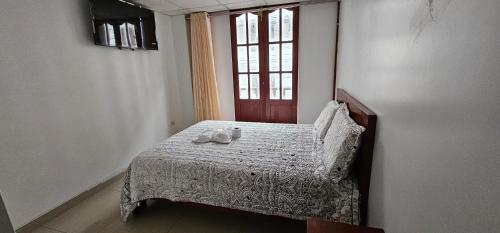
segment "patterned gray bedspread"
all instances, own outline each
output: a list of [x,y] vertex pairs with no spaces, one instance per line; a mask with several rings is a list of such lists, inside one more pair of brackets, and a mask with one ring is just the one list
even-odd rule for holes
[[[312,125],[307,125],[236,122],[230,121],[204,121],[190,127],[137,156],[127,170],[120,205],[122,218],[125,222],[140,201],[153,198],[162,198],[174,201],[185,201],[285,217],[304,220],[308,217],[315,217],[347,223],[359,224],[359,208],[358,204],[359,194],[356,182],[350,177],[336,184],[316,170],[321,162],[322,145],[313,143]],[[212,142],[204,144],[195,144],[190,141],[205,129],[225,128],[228,127],[242,127],[242,136],[229,144],[217,144]]]

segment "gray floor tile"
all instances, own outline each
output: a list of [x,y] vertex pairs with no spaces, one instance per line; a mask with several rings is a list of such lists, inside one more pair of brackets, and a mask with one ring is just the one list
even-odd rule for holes
[[111,220],[107,226],[95,230],[89,229],[85,232],[92,233],[94,232],[103,233],[165,233],[169,232],[174,223],[181,217],[178,210],[173,206],[166,202],[162,202],[148,201],[148,207],[133,215],[129,219],[126,223],[123,222],[118,218]]
[[241,221],[238,216],[229,215],[215,211],[204,210],[188,208],[189,207],[177,207],[181,209],[180,211],[182,216],[173,226],[169,233],[219,233],[234,232],[238,232],[240,226],[239,223]]
[[123,185],[123,177],[121,177],[112,183],[107,187],[105,188],[108,188],[121,192]]
[[276,221],[265,218],[229,213],[218,210],[181,206],[165,201],[148,201],[148,206],[130,217],[127,223],[123,223],[120,218],[119,201],[122,179],[112,183],[100,191],[45,224],[43,228],[37,229],[36,233],[159,233],[223,233],[236,232],[240,233],[265,232],[301,233],[306,231],[304,223],[293,221]]
[[306,231],[304,223],[288,220],[270,220],[267,218],[250,216],[243,214],[235,214],[217,210],[203,209],[184,207],[180,207],[182,210],[182,216],[180,220],[175,223],[170,232],[171,233],[189,233],[193,232],[200,233],[210,233],[214,232],[221,233],[237,232],[242,233],[259,232],[273,232],[301,233]]
[[42,226],[38,228],[34,231],[31,233],[66,233],[64,232],[63,232],[55,230],[45,227]]
[[120,192],[112,189],[104,189],[99,192],[91,196],[77,205],[56,217],[44,225],[44,226],[61,231],[71,233],[75,233],[86,232],[87,229],[96,229],[107,225],[114,219],[119,219],[120,215],[119,206],[119,202]]

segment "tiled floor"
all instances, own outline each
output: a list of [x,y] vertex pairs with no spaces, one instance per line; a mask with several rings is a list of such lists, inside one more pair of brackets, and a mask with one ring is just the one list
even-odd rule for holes
[[74,207],[64,212],[34,231],[34,233],[80,233],[84,232],[89,233],[190,233],[194,232],[205,233],[218,233],[239,232],[243,233],[258,232],[305,232],[305,224],[301,222],[289,221],[270,221],[265,218],[239,215],[213,210],[187,207],[174,205],[168,202],[154,201],[148,202],[148,207],[135,215],[126,223],[120,222],[119,203],[121,180],[111,184],[99,192],[91,196]]

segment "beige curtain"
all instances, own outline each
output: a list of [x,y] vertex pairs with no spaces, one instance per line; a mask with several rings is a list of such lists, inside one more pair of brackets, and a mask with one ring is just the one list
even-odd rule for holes
[[194,104],[196,119],[197,121],[208,120],[216,120],[220,119],[220,111],[215,69],[212,42],[210,21],[206,12],[194,13],[190,15],[191,61]]

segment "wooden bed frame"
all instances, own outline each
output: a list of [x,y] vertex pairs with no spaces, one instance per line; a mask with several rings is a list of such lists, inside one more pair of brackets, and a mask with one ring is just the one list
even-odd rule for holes
[[[366,130],[363,134],[362,139],[362,144],[358,151],[357,157],[352,170],[353,175],[357,176],[360,195],[360,216],[361,218],[360,225],[365,226],[367,223],[367,212],[369,192],[373,151],[375,135],[376,123],[377,117],[375,113],[342,89],[337,89],[336,94],[336,101],[347,104],[349,109],[351,118],[358,124],[366,128]],[[266,218],[266,220],[278,221],[289,220],[288,218],[277,216],[271,216],[244,211],[189,202],[174,202],[164,199],[159,199],[162,201],[172,202],[172,204],[206,209],[211,209],[241,215],[249,215],[253,217]],[[140,202],[139,206],[135,211],[142,211],[142,209],[146,207],[146,200]]]
[[366,226],[367,222],[367,214],[369,191],[370,186],[371,172],[376,125],[377,118],[376,114],[363,104],[345,91],[345,90],[337,88],[336,95],[336,100],[347,104],[350,112],[350,116],[357,124],[366,128],[366,130],[363,134],[361,147],[359,149],[354,166],[352,170],[353,174],[358,177],[358,186],[360,193],[360,214],[361,220],[360,225]]

